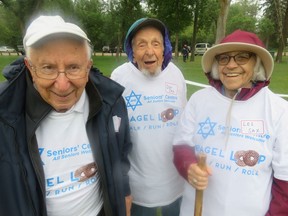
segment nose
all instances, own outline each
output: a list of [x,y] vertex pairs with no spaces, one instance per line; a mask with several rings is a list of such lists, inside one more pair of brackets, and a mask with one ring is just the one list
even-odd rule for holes
[[152,45],[148,45],[146,50],[146,54],[149,55],[153,55],[154,54],[154,50]]
[[231,68],[238,67],[238,65],[233,57],[232,56],[229,60],[229,61],[226,66],[226,67]]
[[58,90],[62,92],[63,92],[69,89],[70,85],[71,85],[70,81],[66,76],[65,72],[63,72],[59,71],[58,77],[56,79],[54,85],[57,89]]

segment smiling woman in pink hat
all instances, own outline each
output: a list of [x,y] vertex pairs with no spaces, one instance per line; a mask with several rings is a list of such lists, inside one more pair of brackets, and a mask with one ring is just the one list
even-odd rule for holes
[[[185,109],[181,116],[179,127],[173,142],[174,162],[179,172],[186,180],[180,215],[185,216],[194,213],[195,189],[204,190],[202,216],[244,216],[263,216],[288,215],[288,138],[287,133],[288,111],[288,103],[284,100],[269,90],[268,86],[273,69],[273,59],[261,41],[254,33],[238,30],[223,39],[220,43],[207,51],[202,58],[202,66],[211,86],[194,93],[187,104]],[[207,155],[206,169],[201,170],[197,164],[197,156],[200,152]]]

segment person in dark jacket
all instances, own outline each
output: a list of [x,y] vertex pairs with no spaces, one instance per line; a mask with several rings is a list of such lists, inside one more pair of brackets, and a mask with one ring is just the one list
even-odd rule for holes
[[189,54],[189,50],[187,45],[185,44],[183,47],[182,52],[183,58],[183,62],[187,62],[186,61],[188,58]]
[[123,87],[100,73],[98,69],[92,67],[90,41],[84,31],[76,25],[66,22],[59,16],[40,16],[29,25],[23,40],[26,56],[18,59],[4,69],[4,75],[7,80],[0,85],[0,215],[23,216],[69,215],[100,216],[121,216],[130,215],[131,196],[128,175],[130,165],[127,155],[131,148],[127,111],[125,103],[122,97]]

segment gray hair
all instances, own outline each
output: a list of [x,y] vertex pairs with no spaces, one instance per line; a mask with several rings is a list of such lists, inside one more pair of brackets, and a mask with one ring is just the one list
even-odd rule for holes
[[[257,54],[256,56],[256,63],[254,67],[254,72],[252,81],[255,82],[260,81],[264,81],[266,80],[266,76],[265,69],[261,60],[259,56]],[[217,63],[216,59],[214,59],[211,70],[211,77],[216,80],[219,80],[220,78],[219,79],[218,62]]]

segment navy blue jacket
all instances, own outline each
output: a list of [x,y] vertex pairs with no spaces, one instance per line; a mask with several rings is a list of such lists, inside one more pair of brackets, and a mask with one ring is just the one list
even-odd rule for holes
[[[28,70],[24,64],[23,58],[20,58],[4,69],[3,73],[7,80],[0,84],[0,201],[0,215],[19,216],[43,216],[47,215],[46,211],[45,196],[45,181],[43,169],[39,153],[35,132],[40,123],[53,108],[44,101],[34,87]],[[89,80],[86,86],[86,90],[89,100],[89,115],[86,128],[94,158],[95,158],[101,178],[101,184],[103,193],[105,216],[124,216],[126,211],[125,206],[125,196],[130,195],[128,172],[130,165],[127,156],[131,148],[128,120],[126,106],[122,97],[123,87],[108,78],[101,75],[97,69],[92,68],[89,76]],[[121,125],[118,133],[115,132],[112,118],[115,115],[121,118]]]

